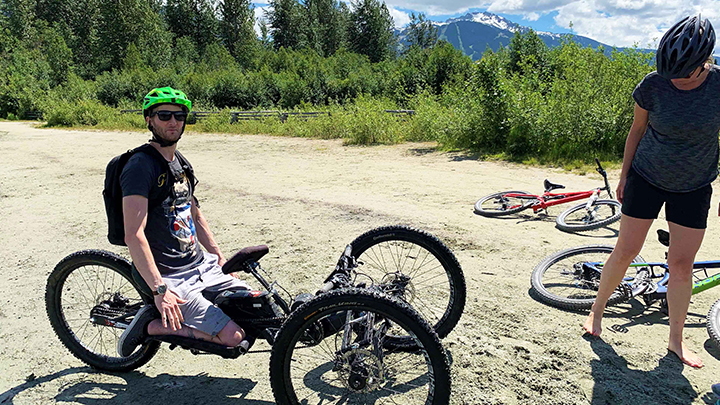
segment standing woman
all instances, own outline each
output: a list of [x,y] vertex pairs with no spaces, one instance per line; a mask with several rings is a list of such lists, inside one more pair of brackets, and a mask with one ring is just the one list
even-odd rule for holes
[[633,258],[640,252],[650,226],[664,204],[670,235],[670,245],[667,258],[670,274],[667,296],[670,332],[668,350],[674,353],[685,363],[694,367],[702,367],[702,360],[684,345],[683,330],[691,296],[692,282],[692,266],[704,236],[712,191],[710,183],[718,176],[718,134],[720,130],[720,69],[712,63],[711,57],[715,44],[715,34],[710,21],[699,16],[687,17],[673,26],[661,39],[656,56],[657,71],[649,74],[639,83],[632,94],[635,101],[634,120],[625,144],[623,164],[617,191],[618,198],[622,203],[622,216],[618,241],[603,270],[597,298],[583,327],[586,332],[596,336],[600,336],[602,316],[608,299],[620,282]]

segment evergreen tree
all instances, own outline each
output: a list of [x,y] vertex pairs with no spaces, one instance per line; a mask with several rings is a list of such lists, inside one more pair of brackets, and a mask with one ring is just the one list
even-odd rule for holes
[[174,34],[175,38],[179,38],[185,36],[192,38],[195,42],[199,51],[203,52],[206,46],[217,41],[218,21],[215,15],[215,10],[213,4],[210,0],[167,0],[165,8],[165,20],[170,31]]
[[352,2],[353,10],[351,16],[351,21],[349,27],[349,34],[351,49],[356,52],[368,56],[370,61],[374,63],[394,57],[396,52],[394,50],[396,41],[393,30],[394,25],[393,20],[384,2],[382,4],[377,0],[358,0]]
[[93,78],[98,72],[98,62],[95,57],[103,52],[98,47],[98,32],[100,17],[99,0],[38,0],[36,10],[37,18],[48,22],[63,35],[64,41],[73,51],[73,60],[78,69],[78,73],[85,78]]
[[343,13],[347,8],[337,0],[306,0],[304,4],[308,22],[306,32],[306,36],[309,47],[317,51],[319,55],[330,56],[346,44],[347,20]]
[[421,13],[417,15],[415,13],[411,13],[411,21],[408,26],[407,31],[407,36],[406,36],[409,46],[417,46],[422,49],[426,49],[434,46],[437,41],[438,31],[431,21],[427,20],[425,15]]
[[270,31],[273,38],[273,45],[276,50],[283,47],[289,49],[301,49],[307,45],[307,40],[305,32],[301,28],[307,25],[300,4],[295,0],[270,0],[270,9],[265,13],[270,26]]
[[147,0],[117,0],[100,2],[99,47],[103,58],[100,62],[102,70],[121,67],[129,45],[134,42],[141,53],[146,64],[154,68],[166,66],[171,56],[170,39],[160,17],[151,7]]
[[223,44],[232,56],[243,66],[248,66],[255,58],[258,48],[258,39],[254,29],[255,19],[254,7],[250,0],[224,0],[220,5],[221,19],[219,25],[219,33]]

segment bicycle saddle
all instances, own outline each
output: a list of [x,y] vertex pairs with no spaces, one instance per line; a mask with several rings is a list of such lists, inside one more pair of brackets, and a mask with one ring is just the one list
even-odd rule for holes
[[658,238],[659,242],[663,245],[667,247],[669,247],[670,241],[670,235],[667,231],[660,229],[657,230]]
[[545,192],[549,192],[555,189],[561,189],[565,188],[565,186],[558,184],[553,183],[546,179],[544,181]]
[[243,248],[238,252],[223,265],[222,268],[223,273],[227,274],[238,271],[250,272],[251,271],[249,263],[257,261],[269,252],[268,246],[264,245],[258,245],[260,246],[255,246]]

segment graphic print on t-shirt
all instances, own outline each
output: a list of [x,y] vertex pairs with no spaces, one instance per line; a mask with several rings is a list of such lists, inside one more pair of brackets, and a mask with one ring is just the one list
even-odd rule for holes
[[196,230],[191,213],[191,201],[189,197],[190,193],[187,179],[184,175],[181,181],[175,181],[170,195],[163,201],[162,205],[165,215],[168,219],[168,223],[170,227],[170,233],[178,242],[178,253],[183,257],[193,256],[196,252]]

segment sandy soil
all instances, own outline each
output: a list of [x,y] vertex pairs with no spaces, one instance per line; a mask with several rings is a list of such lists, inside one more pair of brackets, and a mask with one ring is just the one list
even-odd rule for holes
[[[556,170],[480,161],[466,155],[438,152],[429,144],[370,147],[346,147],[341,142],[259,136],[231,136],[187,133],[179,147],[192,163],[201,182],[198,193],[205,214],[223,250],[228,254],[244,246],[265,243],[272,251],[262,262],[271,275],[294,289],[318,287],[345,245],[362,232],[386,224],[408,224],[435,233],[455,252],[465,272],[470,297],[458,328],[443,342],[452,355],[453,403],[482,404],[710,404],[710,384],[720,381],[720,352],[712,346],[705,329],[705,314],[720,294],[720,288],[693,297],[685,338],[707,363],[701,370],[686,368],[666,352],[668,324],[656,306],[646,310],[638,301],[609,310],[602,340],[582,337],[580,325],[585,315],[557,310],[535,301],[530,294],[530,272],[541,259],[560,249],[585,244],[614,244],[617,226],[583,235],[568,235],[554,228],[554,216],[563,209],[551,210],[549,217],[523,215],[506,219],[490,219],[473,215],[472,206],[480,196],[505,189],[523,189],[539,192],[545,177],[576,190],[601,184],[597,173],[582,176]],[[0,122],[0,215],[3,219],[0,249],[0,404],[71,403],[146,403],[157,400],[175,404],[273,403],[268,376],[269,354],[262,353],[231,360],[163,348],[149,364],[133,372],[114,375],[92,371],[67,352],[52,331],[45,313],[44,294],[47,276],[58,261],[74,251],[89,248],[109,249],[127,256],[126,250],[108,245],[101,193],[105,165],[114,156],[147,140],[147,134],[36,129],[30,123]],[[720,249],[720,223],[713,210],[706,238],[698,259],[714,259]],[[657,220],[642,253],[645,258],[661,260],[665,249],[654,239],[654,230],[667,224]],[[615,325],[625,326],[625,334],[609,328]]]

